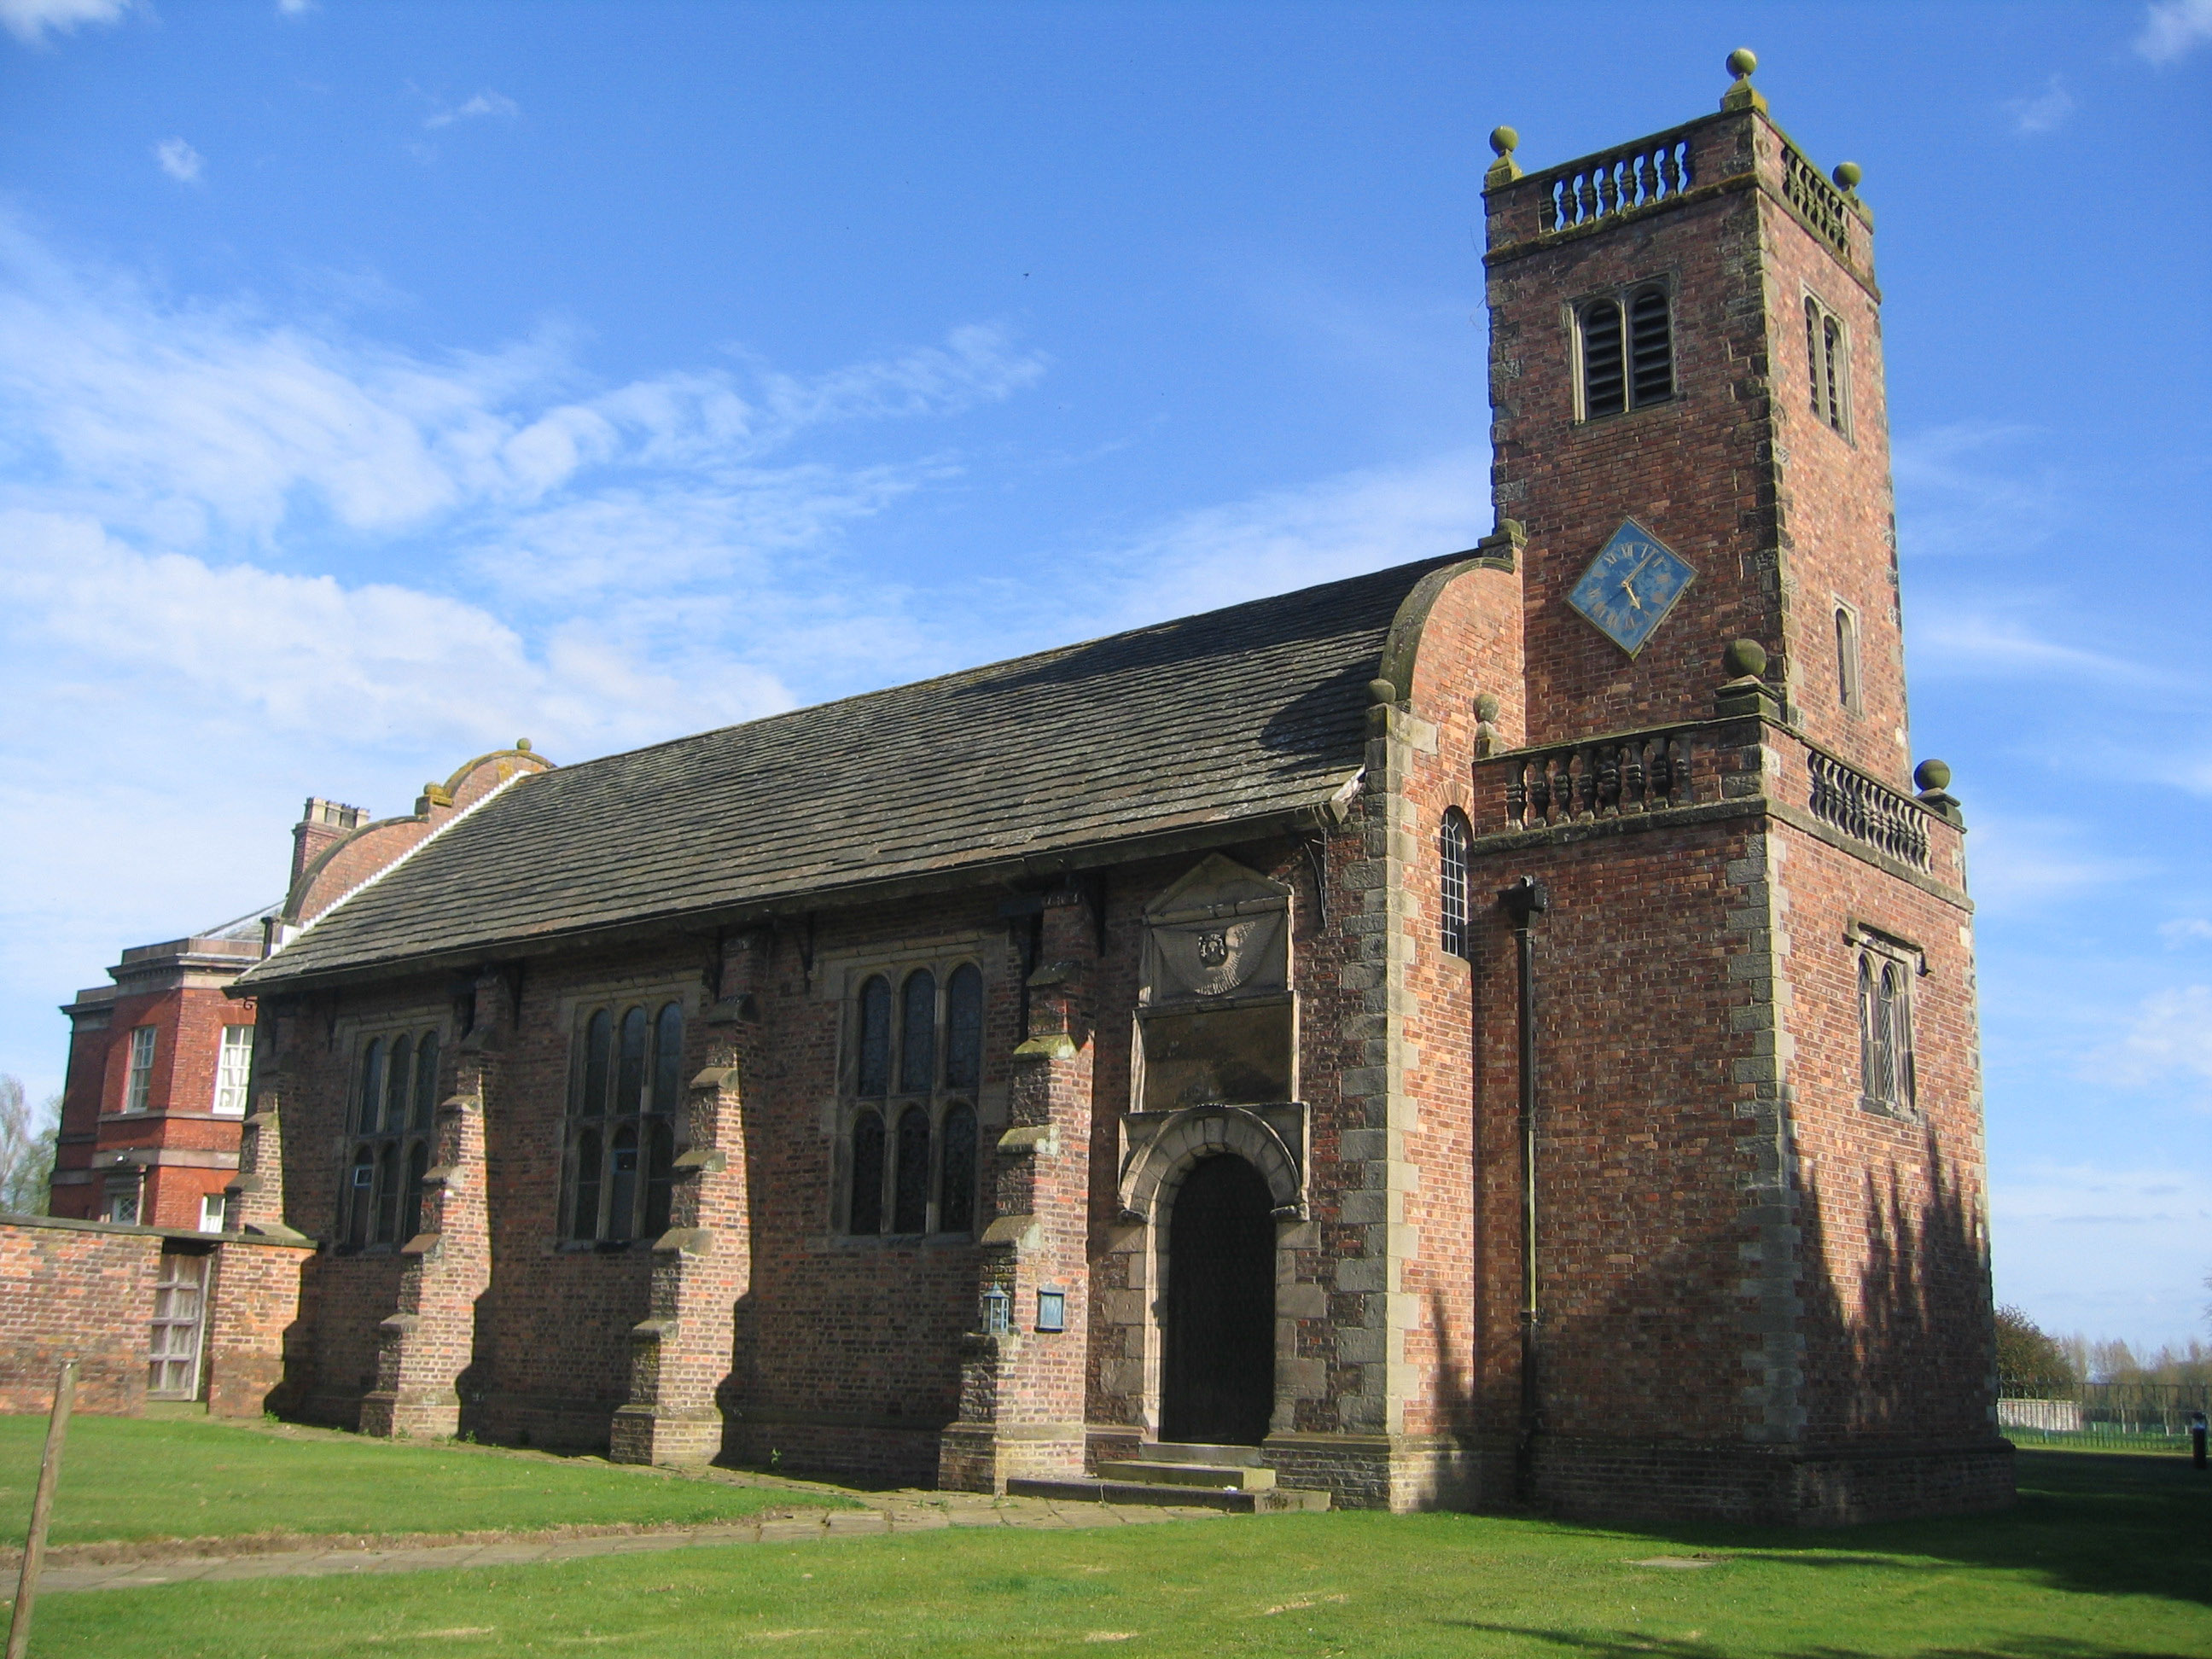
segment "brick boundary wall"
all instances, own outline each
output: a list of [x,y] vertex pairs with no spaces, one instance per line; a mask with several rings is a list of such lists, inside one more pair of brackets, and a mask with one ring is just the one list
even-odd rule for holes
[[310,1243],[58,1218],[0,1214],[0,1413],[43,1413],[50,1407],[54,1376],[61,1359],[74,1357],[80,1362],[76,1409],[102,1415],[138,1415],[143,1411],[155,1288],[162,1255],[173,1251],[212,1256],[202,1332],[201,1395],[212,1416],[257,1416],[281,1402],[286,1333],[296,1319],[301,1267],[313,1249]]

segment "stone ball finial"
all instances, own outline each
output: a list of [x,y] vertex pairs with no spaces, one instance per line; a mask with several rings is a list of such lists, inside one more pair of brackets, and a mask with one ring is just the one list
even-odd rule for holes
[[1730,642],[1724,653],[1724,664],[1729,672],[1735,677],[1756,678],[1764,675],[1769,659],[1765,649],[1757,641],[1745,637]]
[[1737,80],[1746,79],[1754,72],[1759,63],[1756,55],[1751,49],[1740,47],[1731,52],[1726,60],[1726,66]]
[[1854,191],[1863,176],[1862,168],[1855,162],[1846,161],[1838,164],[1832,174],[1834,182],[1846,192]]
[[1953,776],[1952,769],[1944,761],[1930,758],[1919,763],[1913,775],[1916,786],[1924,792],[1940,793],[1948,790]]
[[1368,696],[1370,705],[1384,705],[1395,702],[1398,696],[1396,685],[1389,679],[1378,678],[1368,682]]
[[1484,692],[1476,696],[1474,704],[1474,712],[1478,720],[1485,722],[1495,720],[1500,708],[1499,699],[1494,693]]
[[532,740],[526,738],[519,738],[516,741],[514,746],[516,750],[521,752],[530,752],[532,748]]
[[1491,132],[1488,142],[1495,155],[1504,158],[1517,148],[1519,138],[1516,130],[1508,125],[1500,125]]

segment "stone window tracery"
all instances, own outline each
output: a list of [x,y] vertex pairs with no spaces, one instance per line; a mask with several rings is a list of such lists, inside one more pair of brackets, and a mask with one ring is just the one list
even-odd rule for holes
[[684,1097],[684,1011],[679,1000],[611,1002],[580,1011],[580,1033],[574,1054],[564,1166],[562,1237],[580,1243],[623,1243],[657,1237],[668,1228],[676,1146],[677,1115]]
[[842,1146],[844,1174],[836,1191],[842,1232],[857,1237],[972,1232],[976,1223],[979,1157],[976,1095],[981,1082],[984,1006],[982,975],[974,963],[957,963],[946,972],[941,963],[867,973],[852,1000]]
[[438,1096],[441,1039],[439,1029],[431,1027],[372,1035],[363,1043],[356,1072],[337,1230],[343,1246],[354,1249],[404,1243],[420,1231],[423,1179],[429,1166]]

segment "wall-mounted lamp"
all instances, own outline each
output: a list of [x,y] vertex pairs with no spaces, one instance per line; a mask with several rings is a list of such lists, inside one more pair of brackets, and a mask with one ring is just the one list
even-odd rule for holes
[[1063,1332],[1066,1328],[1066,1291],[1058,1289],[1040,1289],[1037,1294],[1036,1330],[1042,1333]]
[[984,1291],[981,1299],[982,1333],[991,1335],[1003,1335],[1010,1333],[1012,1297],[1004,1288],[994,1285]]

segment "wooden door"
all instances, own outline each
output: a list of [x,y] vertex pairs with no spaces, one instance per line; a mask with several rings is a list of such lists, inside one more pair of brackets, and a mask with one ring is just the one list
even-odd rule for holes
[[1273,1405],[1275,1237],[1272,1196],[1265,1179],[1250,1163],[1231,1154],[1202,1160],[1187,1176],[1173,1203],[1169,1235],[1161,1437],[1171,1442],[1218,1444],[1258,1444],[1267,1433]]
[[198,1396],[202,1336],[209,1255],[179,1252],[163,1254],[157,1283],[150,1343],[148,1391],[150,1398],[190,1401]]

